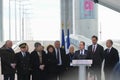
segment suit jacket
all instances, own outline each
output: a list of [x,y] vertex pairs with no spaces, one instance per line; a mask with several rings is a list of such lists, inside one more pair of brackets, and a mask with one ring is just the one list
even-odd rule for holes
[[92,64],[91,68],[96,69],[101,69],[103,60],[104,58],[104,49],[101,45],[97,44],[96,50],[93,54],[92,50],[92,46],[91,44],[88,48],[88,56],[87,57],[88,59],[92,59],[93,60],[93,64]]
[[16,53],[15,57],[16,63],[16,67],[18,75],[19,74],[26,74],[24,75],[29,74],[30,74],[30,53],[28,52],[26,52],[26,56],[25,54],[24,58],[21,52],[17,52],[19,53]]
[[[66,62],[66,53],[65,49],[61,48],[60,49],[61,58],[62,62],[62,66],[66,67],[67,63]],[[57,54],[56,52],[55,54]]]
[[112,47],[109,53],[107,52],[107,48],[104,52],[105,56],[105,58],[104,71],[112,71],[115,66],[119,61],[119,57],[118,52],[115,48]]
[[35,51],[31,52],[31,65],[33,70],[40,70],[39,67],[39,66],[43,64],[46,65],[46,60],[47,62],[46,58],[46,54],[43,50],[42,53],[42,64],[40,64],[39,56],[37,52],[38,51]]
[[[35,51],[31,52],[31,61],[32,75],[32,80],[47,80],[45,79],[46,77],[46,61],[47,63],[46,55],[45,51],[42,51],[42,64],[40,62],[39,56],[37,52],[38,51],[33,50]],[[40,67],[40,65],[44,65],[45,65],[45,66],[44,70],[42,70],[38,67]]]
[[70,67],[70,63],[72,62],[74,56],[74,52],[71,56],[71,53],[69,53],[66,55],[67,63],[67,67]]
[[86,50],[84,51],[84,55],[80,54],[80,50],[79,50],[75,52],[73,59],[87,59],[87,57],[88,51]]
[[14,70],[11,66],[11,63],[15,63],[15,62],[14,58],[15,54],[13,50],[14,49],[9,48],[11,49],[1,48],[0,50],[1,64],[1,68],[2,74],[14,74],[15,72],[15,68]]

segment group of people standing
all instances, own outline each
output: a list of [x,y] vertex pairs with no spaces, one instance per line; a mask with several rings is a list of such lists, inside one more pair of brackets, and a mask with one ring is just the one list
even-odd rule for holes
[[[71,52],[69,52],[74,49],[72,49],[71,48],[73,48],[73,46],[70,46],[70,48],[71,50],[68,52],[70,53],[66,55],[69,57],[70,60],[72,56],[72,60],[69,61],[71,61],[75,59],[92,59],[93,63],[92,63],[91,67],[87,67],[86,70],[87,68],[86,80],[88,76],[88,72],[91,74],[89,75],[94,77],[94,80],[103,80],[101,79],[102,69],[102,65],[104,65],[103,70],[104,70],[105,78],[105,80],[115,80],[115,77],[114,79],[110,77],[112,76],[113,77],[114,77],[113,75],[113,71],[117,63],[119,63],[119,55],[118,50],[113,47],[113,41],[109,39],[109,40],[106,41],[106,47],[108,47],[104,50],[103,46],[101,46],[101,45],[97,43],[98,39],[98,37],[96,36],[92,36],[91,41],[92,39],[92,43],[90,46],[89,45],[87,50],[85,50],[85,42],[83,41],[80,42],[79,46],[79,50],[75,51],[75,53]],[[104,64],[103,63],[104,61]]]
[[[2,73],[4,76],[4,80],[14,80],[15,76],[15,73],[17,73],[17,80],[30,80],[30,76],[32,75],[32,80],[57,80],[58,76],[60,79],[60,75],[64,73],[65,71],[70,69],[73,68],[70,64],[71,64],[72,60],[77,59],[92,59],[93,61],[91,67],[87,67],[87,73],[90,72],[90,75],[94,76],[98,79],[96,80],[101,80],[101,71],[103,60],[105,60],[104,64],[105,80],[110,80],[110,78],[109,76],[111,75],[112,71],[115,66],[119,61],[118,51],[114,48],[112,47],[113,43],[112,40],[107,40],[106,43],[107,49],[103,50],[105,49],[100,45],[97,43],[98,39],[97,36],[92,36],[92,45],[89,46],[87,51],[86,49],[85,51],[85,42],[83,41],[80,42],[79,46],[79,50],[78,50],[74,52],[74,47],[72,46],[69,47],[69,52],[67,55],[65,49],[60,47],[60,41],[56,41],[54,42],[54,46],[49,44],[46,50],[48,51],[44,51],[42,46],[41,43],[37,42],[34,45],[35,49],[30,53],[29,54],[28,47],[27,43],[23,43],[19,45],[20,49],[20,52],[16,53],[15,53],[11,47],[12,47],[12,41],[8,40],[3,46],[0,50],[1,64],[2,69]],[[86,76],[87,78],[87,75]]]
[[47,54],[43,49],[43,45],[42,47],[41,43],[37,42],[34,44],[35,49],[30,53],[29,54],[28,47],[27,43],[23,43],[19,45],[20,49],[20,52],[15,53],[12,48],[12,41],[8,40],[3,46],[0,50],[1,63],[2,73],[4,76],[4,80],[14,80],[15,78],[15,73],[17,73],[17,80],[30,80],[30,76],[32,75],[32,80],[56,80],[60,75],[61,74],[65,71],[66,65],[66,53],[64,49],[62,48],[60,48],[60,41],[55,41],[54,46],[53,45],[49,45],[47,48]]

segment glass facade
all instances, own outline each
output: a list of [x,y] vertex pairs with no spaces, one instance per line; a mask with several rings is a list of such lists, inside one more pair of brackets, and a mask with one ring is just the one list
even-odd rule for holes
[[32,15],[31,8],[31,1],[29,0],[3,0],[3,24],[4,40],[8,40],[8,39],[17,41],[22,40],[30,40],[32,39],[31,28],[30,24],[31,22],[30,23],[31,19],[31,13]]
[[61,21],[60,12],[60,0],[3,0],[3,17],[4,37],[4,41],[9,39],[14,41],[27,40],[60,40],[61,32],[60,28],[61,24],[60,19]]

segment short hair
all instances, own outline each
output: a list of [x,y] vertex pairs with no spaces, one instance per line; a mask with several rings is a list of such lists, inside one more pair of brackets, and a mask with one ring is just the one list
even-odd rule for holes
[[13,42],[11,40],[7,40],[4,45],[6,46],[8,43]]
[[85,42],[84,41],[80,41],[81,44],[82,42],[85,47]]
[[38,47],[40,45],[41,47],[41,43],[37,42],[34,44],[34,47]]
[[72,46],[74,49],[74,45],[70,45],[69,48],[69,50]]
[[13,42],[10,40],[8,40],[4,43],[7,44],[9,42]]
[[113,46],[113,41],[110,39],[106,40],[109,41]]
[[53,48],[53,51],[55,51],[55,49],[53,45],[49,45],[47,46],[47,50],[49,53],[49,48]]
[[42,44],[42,48],[46,48],[43,46]]
[[56,40],[55,43],[57,42],[61,43],[60,42],[59,40]]
[[1,47],[4,48],[6,47],[8,42],[13,42],[11,40],[8,40],[4,42],[6,43]]
[[91,37],[94,38],[97,40],[98,40],[98,37],[94,35]]

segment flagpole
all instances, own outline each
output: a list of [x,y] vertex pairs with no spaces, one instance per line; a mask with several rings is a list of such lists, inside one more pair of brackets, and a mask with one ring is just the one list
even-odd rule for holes
[[62,23],[62,30],[64,27],[64,23]]
[[61,47],[64,48],[65,48],[65,40],[64,31],[64,27],[63,29],[64,25],[62,22],[62,33],[61,37],[62,35],[61,43],[62,41]]
[[9,38],[11,41],[11,0],[9,0]]
[[66,49],[67,53],[69,52],[70,40],[69,34],[70,36],[69,31],[70,23],[68,21],[67,26],[67,41],[66,39],[67,45]]

